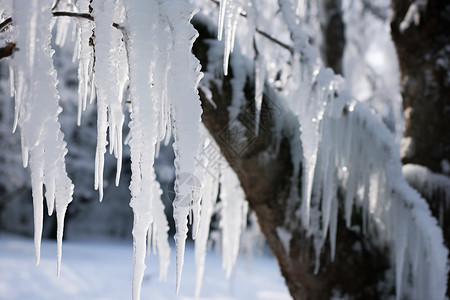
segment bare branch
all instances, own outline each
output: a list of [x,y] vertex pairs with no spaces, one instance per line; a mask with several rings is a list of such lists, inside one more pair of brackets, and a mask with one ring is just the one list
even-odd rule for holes
[[283,48],[287,50],[292,53],[294,52],[294,49],[290,46],[274,38],[265,32],[260,30],[261,29],[256,28],[256,32],[263,36],[264,37],[277,44]]
[[83,13],[67,12],[59,11],[57,12],[53,12],[53,16],[56,17],[65,16],[78,18],[82,18],[90,20],[90,21],[94,21],[94,20],[93,16],[88,13]]
[[[62,11],[58,11],[56,12],[52,12],[53,16],[56,17],[60,17],[64,16],[78,18],[82,18],[90,21],[94,21],[94,17],[91,14],[87,13],[66,12]],[[19,49],[15,47],[15,43],[8,43],[5,47],[1,48],[0,49],[0,59],[7,57],[12,55],[13,51],[17,50]],[[0,23],[0,32],[4,31],[8,26],[12,24],[13,19],[10,17]],[[112,26],[122,31],[124,30],[123,26],[117,23],[113,23]]]
[[12,22],[12,18],[10,18],[12,17],[8,18],[1,23],[0,24],[0,32],[3,32]]
[[[292,53],[294,52],[294,49],[290,46],[280,41],[273,37],[269,34],[263,31],[258,28],[256,28],[255,31],[259,34],[266,38],[272,42],[278,44],[278,45]],[[240,15],[245,18],[247,18],[247,14],[245,12],[241,12]],[[213,2],[217,5],[220,5],[220,2],[216,0],[210,0]]]

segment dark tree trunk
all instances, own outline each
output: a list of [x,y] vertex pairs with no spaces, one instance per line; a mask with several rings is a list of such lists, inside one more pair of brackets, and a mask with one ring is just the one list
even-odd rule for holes
[[410,145],[403,157],[403,162],[417,164],[425,166],[434,172],[442,172],[443,159],[450,163],[450,76],[449,72],[450,62],[450,2],[442,0],[428,0],[428,5],[421,14],[419,25],[412,24],[402,33],[400,29],[400,24],[413,0],[393,0],[394,17],[391,26],[393,39],[397,50],[401,72],[401,83],[406,125],[405,132],[405,137],[411,140]]
[[[201,84],[211,91],[216,108],[208,101],[201,86],[200,91],[203,110],[203,122],[219,146],[222,152],[238,176],[250,206],[257,215],[261,229],[277,259],[289,290],[294,299],[331,299],[333,288],[356,299],[378,299],[383,297],[378,294],[377,285],[383,277],[388,265],[385,252],[375,248],[359,233],[345,227],[342,216],[340,215],[335,262],[330,261],[330,248],[325,245],[321,258],[321,266],[317,275],[314,274],[315,258],[312,239],[307,236],[294,212],[300,205],[300,196],[290,194],[292,181],[301,191],[300,178],[291,179],[293,171],[291,149],[301,149],[299,125],[295,116],[284,108],[280,100],[266,87],[263,102],[259,135],[254,135],[254,88],[251,74],[248,73],[245,90],[245,106],[236,120],[228,120],[228,108],[231,103],[233,70],[231,68],[228,77],[221,78],[217,77]],[[209,31],[207,26],[194,19],[194,24],[200,35],[194,45],[194,53],[200,60],[204,73],[217,74],[208,69],[208,51],[210,47],[216,47],[215,30]],[[287,250],[283,243],[279,236],[280,228],[292,236]],[[236,134],[247,137],[247,144],[237,144]],[[234,131],[233,125],[237,122],[241,123],[240,132]],[[288,200],[293,198],[296,206],[287,208]],[[275,128],[281,128],[281,137],[275,134]],[[361,251],[354,251],[355,244],[361,245]]]
[[342,74],[342,62],[345,45],[345,25],[343,20],[342,7],[342,0],[320,0],[321,6],[322,6],[320,10],[322,15],[323,23],[321,24],[323,39],[321,47],[322,57],[326,66],[332,68],[336,74]]
[[[416,164],[424,166],[434,172],[446,175],[450,175],[450,41],[450,2],[445,0],[428,0],[428,5],[420,10],[420,24],[412,24],[404,31],[400,31],[400,26],[413,0],[393,0],[392,4],[394,12],[393,20],[391,24],[392,35],[397,51],[401,73],[401,83],[405,121],[405,147],[402,156],[403,162]],[[450,233],[449,220],[450,210],[447,204],[450,200],[446,198],[446,194],[436,191],[433,197],[427,199],[433,214],[438,219],[440,214],[445,217],[441,225],[443,230],[446,246],[450,247]],[[427,192],[418,190],[426,198]],[[450,296],[449,288],[446,295]]]

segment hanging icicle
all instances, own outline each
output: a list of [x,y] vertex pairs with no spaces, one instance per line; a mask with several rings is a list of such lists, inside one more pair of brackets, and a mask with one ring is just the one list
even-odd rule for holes
[[104,0],[100,0],[92,3],[93,11],[93,15],[95,19],[95,28],[94,33],[96,37],[94,42],[95,48],[96,58],[94,70],[96,74],[97,108],[97,132],[98,136],[95,163],[95,189],[99,189],[99,196],[101,202],[103,198],[103,183],[104,153],[106,152],[107,138],[107,132],[109,137],[110,151],[117,158],[117,166],[116,185],[118,185],[122,162],[122,129],[124,120],[124,116],[122,111],[123,89],[121,88],[127,80],[128,69],[120,67],[126,59],[124,56],[122,33],[112,26],[119,12],[118,3]]
[[43,1],[34,0],[24,5],[23,1],[14,2],[13,17],[15,22],[16,38],[16,43],[20,50],[15,54],[13,64],[15,79],[15,126],[19,126],[21,135],[23,162],[24,166],[30,165],[32,182],[35,231],[35,247],[36,261],[38,265],[40,258],[40,244],[42,231],[43,209],[43,190],[45,186],[45,196],[49,214],[56,210],[57,218],[57,274],[59,275],[61,263],[64,218],[68,203],[72,202],[73,186],[67,175],[64,158],[67,152],[66,147],[58,120],[58,116],[62,110],[58,104],[59,98],[57,90],[56,71],[53,66],[52,56],[54,52],[50,47],[51,35],[51,29],[49,25],[52,19],[51,8],[53,0]]

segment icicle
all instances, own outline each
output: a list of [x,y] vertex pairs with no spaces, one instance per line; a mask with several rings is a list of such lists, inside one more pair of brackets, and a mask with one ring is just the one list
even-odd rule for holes
[[165,213],[165,207],[161,199],[162,191],[158,186],[154,191],[155,192],[153,206],[154,221],[153,225],[154,231],[153,237],[156,242],[156,248],[158,249],[160,270],[159,279],[160,280],[166,281],[167,277],[167,272],[170,261],[170,255],[171,249],[168,240],[168,233],[169,227],[167,219]]
[[[400,173],[401,167],[398,149],[393,136],[369,110],[362,105],[353,103],[342,81],[331,72],[323,69],[316,50],[308,44],[306,35],[299,27],[291,2],[287,0],[278,0],[279,4],[293,41],[296,53],[293,57],[293,73],[286,83],[290,92],[287,96],[290,107],[298,117],[301,125],[304,161],[302,206],[297,215],[302,218],[303,225],[313,237],[316,254],[316,271],[318,271],[320,250],[323,246],[328,231],[330,235],[331,256],[333,260],[336,245],[337,215],[337,197],[333,194],[339,185],[344,187],[344,209],[346,224],[350,228],[353,205],[361,206],[363,219],[362,227],[367,236],[376,236],[381,244],[386,243],[393,246],[393,263],[396,267],[396,278],[397,298],[407,298],[411,289],[420,298],[443,299],[445,292],[446,271],[442,264],[435,263],[438,256],[441,262],[447,260],[447,251],[444,247],[440,230],[436,225],[425,202],[404,181]],[[408,239],[404,236],[413,231],[417,239]],[[422,257],[421,262],[417,262],[418,252]]]
[[175,235],[177,261],[176,266],[177,271],[176,290],[178,291],[180,284],[182,268],[184,261],[185,240],[187,235],[187,218],[192,208],[193,203],[199,202],[201,198],[201,188],[199,184],[203,177],[203,168],[196,163],[199,158],[198,154],[201,149],[202,138],[200,133],[201,109],[197,86],[202,76],[198,60],[192,55],[191,50],[195,39],[198,35],[190,22],[194,12],[192,6],[185,1],[175,0],[162,3],[161,8],[168,20],[172,42],[168,87],[168,98],[170,99],[173,125],[174,144],[176,177],[174,189],[176,194],[173,204],[174,210],[173,214],[177,231]]
[[238,54],[232,57],[231,62],[234,72],[233,77],[230,81],[233,87],[232,92],[231,101],[231,105],[227,109],[229,113],[229,124],[232,126],[237,126],[242,123],[238,120],[238,117],[243,108],[245,104],[245,97],[244,90],[246,82],[246,75],[248,74],[248,70],[246,70],[246,66],[244,58]]
[[[217,199],[219,188],[219,182],[218,178],[209,173],[205,175],[203,187],[204,188],[202,201],[202,205],[197,236],[195,240],[195,254],[196,270],[195,291],[194,298],[199,299],[204,271],[207,243],[209,235],[211,219]],[[206,142],[204,151],[210,154],[205,156],[208,161],[206,167],[210,170],[220,170],[220,158],[216,154],[220,155],[220,152],[211,154],[207,149],[219,149],[212,138],[213,137],[209,137],[207,143]]]
[[118,184],[120,177],[122,150],[122,128],[124,120],[122,109],[122,104],[123,92],[121,87],[126,79],[127,69],[119,65],[126,63],[123,51],[122,33],[112,26],[115,18],[118,14],[118,4],[103,0],[99,0],[92,4],[95,21],[95,45],[96,59],[95,64],[97,95],[97,111],[98,115],[97,122],[98,139],[95,162],[95,188],[99,190],[99,197],[101,202],[103,197],[103,182],[104,154],[108,143],[106,139],[108,130],[109,130],[110,149],[117,159],[117,166],[116,185]]
[[129,33],[127,47],[129,57],[131,110],[130,135],[129,143],[131,154],[131,162],[132,176],[130,186],[132,198],[130,202],[134,215],[133,238],[134,244],[133,293],[133,299],[140,299],[140,293],[145,267],[145,254],[146,236],[153,218],[152,207],[152,198],[155,194],[154,187],[155,178],[153,169],[154,159],[154,151],[156,143],[156,129],[158,125],[152,89],[149,85],[150,75],[150,67],[155,59],[153,52],[154,46],[147,37],[153,35],[151,20],[157,21],[157,13],[154,1],[150,1],[140,4],[135,1],[124,1],[128,16],[127,25]]
[[[192,15],[192,8],[185,1],[167,1],[163,3],[156,1],[148,1],[144,5],[140,2],[127,1],[125,6],[127,10],[127,27],[129,31],[127,38],[128,55],[130,64],[130,94],[131,104],[130,143],[132,166],[132,181],[130,187],[132,194],[131,206],[135,216],[133,234],[135,249],[135,259],[133,281],[133,298],[138,300],[145,267],[144,259],[146,234],[152,221],[158,250],[160,257],[160,278],[165,279],[168,263],[167,222],[164,215],[164,206],[155,199],[160,195],[159,186],[155,181],[153,166],[157,143],[162,139],[170,139],[170,123],[173,119],[175,139],[174,147],[176,155],[177,179],[175,189],[177,193],[177,198],[174,203],[174,217],[177,227],[176,241],[177,245],[177,289],[179,286],[184,248],[184,238],[188,229],[183,222],[187,222],[186,218],[191,208],[191,197],[200,202],[200,195],[189,182],[179,181],[184,174],[202,177],[195,169],[194,158],[199,149],[201,139],[198,133],[201,110],[196,88],[200,77],[198,63],[190,52],[195,34],[192,26],[189,22]],[[176,150],[177,144],[182,145],[183,155]],[[152,35],[155,39],[147,39]]]
[[[90,88],[89,85],[89,81],[91,81],[93,68],[93,47],[89,44],[94,30],[94,22],[80,18],[76,18],[79,27],[78,34],[78,56],[79,60],[78,73],[78,78],[79,82],[78,89],[78,114],[77,121],[78,127],[81,123],[81,119],[82,111],[86,110],[88,93]],[[81,0],[77,2],[78,8],[81,12],[87,12],[89,9],[89,0]]]
[[66,173],[64,158],[67,152],[66,146],[58,121],[58,116],[62,109],[58,106],[59,96],[56,89],[57,81],[52,59],[53,51],[50,46],[51,36],[51,29],[48,25],[52,19],[51,7],[52,1],[41,1],[33,0],[30,4],[14,3],[13,18],[17,29],[16,44],[21,50],[14,55],[14,73],[17,77],[15,81],[16,111],[16,124],[20,126],[24,165],[28,165],[28,157],[30,157],[33,195],[33,204],[35,211],[35,242],[36,262],[39,263],[40,242],[42,229],[43,197],[43,186],[46,186],[46,198],[50,213],[56,206],[58,227],[57,232],[57,252],[58,256],[57,273],[59,275],[61,261],[64,215],[68,204],[72,201],[73,186]]
[[40,261],[40,250],[41,240],[43,225],[43,181],[44,172],[43,159],[43,150],[40,146],[35,153],[36,157],[32,159],[30,168],[32,169],[31,174],[31,181],[33,202],[34,220],[34,230],[35,252],[35,257],[36,265],[39,265]]
[[[264,88],[265,78],[265,62],[261,56],[262,55],[257,55],[255,63],[255,104],[256,108],[255,115],[255,132],[257,136],[259,133],[259,128],[260,116],[262,104]],[[257,46],[256,39],[255,38],[255,43]],[[262,48],[259,50],[262,50],[263,46]]]
[[15,84],[14,79],[14,69],[11,63],[11,61],[8,65],[9,69],[10,85],[10,97],[14,97],[14,88]]
[[233,51],[234,43],[234,39],[239,16],[242,10],[240,6],[236,2],[236,0],[221,0],[220,4],[218,34],[218,40],[222,40],[222,36],[224,35],[225,44],[224,51],[223,65],[224,75],[227,76],[228,72],[228,66],[230,55]]
[[398,221],[398,228],[396,231],[395,241],[396,273],[396,300],[401,298],[402,285],[404,268],[405,259],[405,255],[407,243],[408,230],[407,221],[401,214],[401,210],[398,209],[398,205],[393,206],[393,218],[396,218]]
[[222,235],[223,267],[225,270],[227,278],[228,276],[229,278],[236,262],[239,249],[240,236],[243,225],[243,211],[246,211],[245,200],[245,196],[240,184],[239,180],[233,170],[227,165],[221,175],[221,190],[220,197],[223,204],[221,214],[221,221],[220,226],[222,230]]

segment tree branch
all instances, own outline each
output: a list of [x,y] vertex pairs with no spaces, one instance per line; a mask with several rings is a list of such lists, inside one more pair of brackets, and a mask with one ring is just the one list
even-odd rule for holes
[[287,50],[292,54],[294,53],[294,49],[290,46],[274,38],[265,32],[260,30],[261,29],[256,28],[255,31],[272,42],[277,44],[283,48]]
[[[94,17],[89,13],[79,13],[73,12],[56,11],[52,12],[54,17],[60,17],[65,16],[70,17],[88,19],[86,20],[94,21]],[[274,38],[267,33],[257,28],[256,27],[256,32],[258,33],[272,42],[276,44],[290,52],[293,53],[294,51],[292,47]],[[0,32],[4,31],[8,26],[12,24],[12,19],[11,17],[0,23]],[[8,50],[7,46],[3,48],[0,48],[0,52],[6,55],[4,56],[0,55],[0,59],[8,56],[12,55],[12,52],[2,52],[2,49]],[[113,23],[112,26],[122,31],[124,30],[123,26],[117,23]],[[246,14],[241,14],[242,16],[246,18]],[[213,0],[211,0],[217,4],[220,4]]]
[[6,43],[8,44],[4,47],[0,48],[0,59],[11,56],[15,50],[20,50],[14,46],[16,46],[16,44],[11,42],[10,43]]
[[56,11],[58,12],[53,12],[53,16],[56,17],[65,16],[79,18],[83,18],[92,21],[94,21],[94,17],[88,13],[82,13],[70,12]]
[[[255,31],[272,42],[278,45],[292,53],[294,53],[294,49],[290,46],[276,39],[267,33],[263,31],[258,28],[255,28]],[[218,6],[220,5],[220,2],[216,0],[209,0],[214,3]],[[241,16],[245,18],[247,18],[247,17],[246,13],[242,13],[241,11],[240,16]]]
[[12,23],[12,18],[10,17],[8,18],[1,23],[0,24],[0,32],[3,32],[6,28],[8,26]]
[[[200,35],[194,43],[193,51],[203,67],[202,71],[209,74],[201,83],[199,90],[203,110],[202,121],[220,148],[222,153],[238,176],[250,206],[257,215],[260,227],[277,259],[289,290],[294,299],[330,299],[332,289],[338,290],[357,299],[379,299],[386,295],[380,295],[377,286],[389,265],[384,249],[376,249],[362,233],[347,228],[341,211],[338,218],[338,226],[335,261],[330,260],[330,248],[324,247],[320,257],[321,265],[318,274],[314,273],[316,258],[314,250],[314,242],[308,235],[295,212],[301,204],[301,171],[297,178],[293,178],[293,151],[301,151],[301,145],[298,118],[285,108],[282,102],[269,86],[265,87],[260,119],[259,134],[255,136],[254,129],[255,112],[253,74],[247,74],[244,92],[245,104],[236,120],[229,120],[228,112],[233,92],[233,69],[231,64],[229,76],[221,77],[209,64],[208,53],[218,53],[210,48],[221,46],[215,40],[215,29],[194,18],[193,23]],[[245,145],[233,143],[234,128],[239,128],[239,136],[247,138]],[[290,242],[286,245],[279,235],[281,229],[291,236]],[[210,90],[215,106],[207,99],[204,89]],[[298,194],[291,193],[293,184],[298,187]],[[361,251],[354,251],[354,244],[361,246]],[[358,214],[354,216],[357,224]]]

